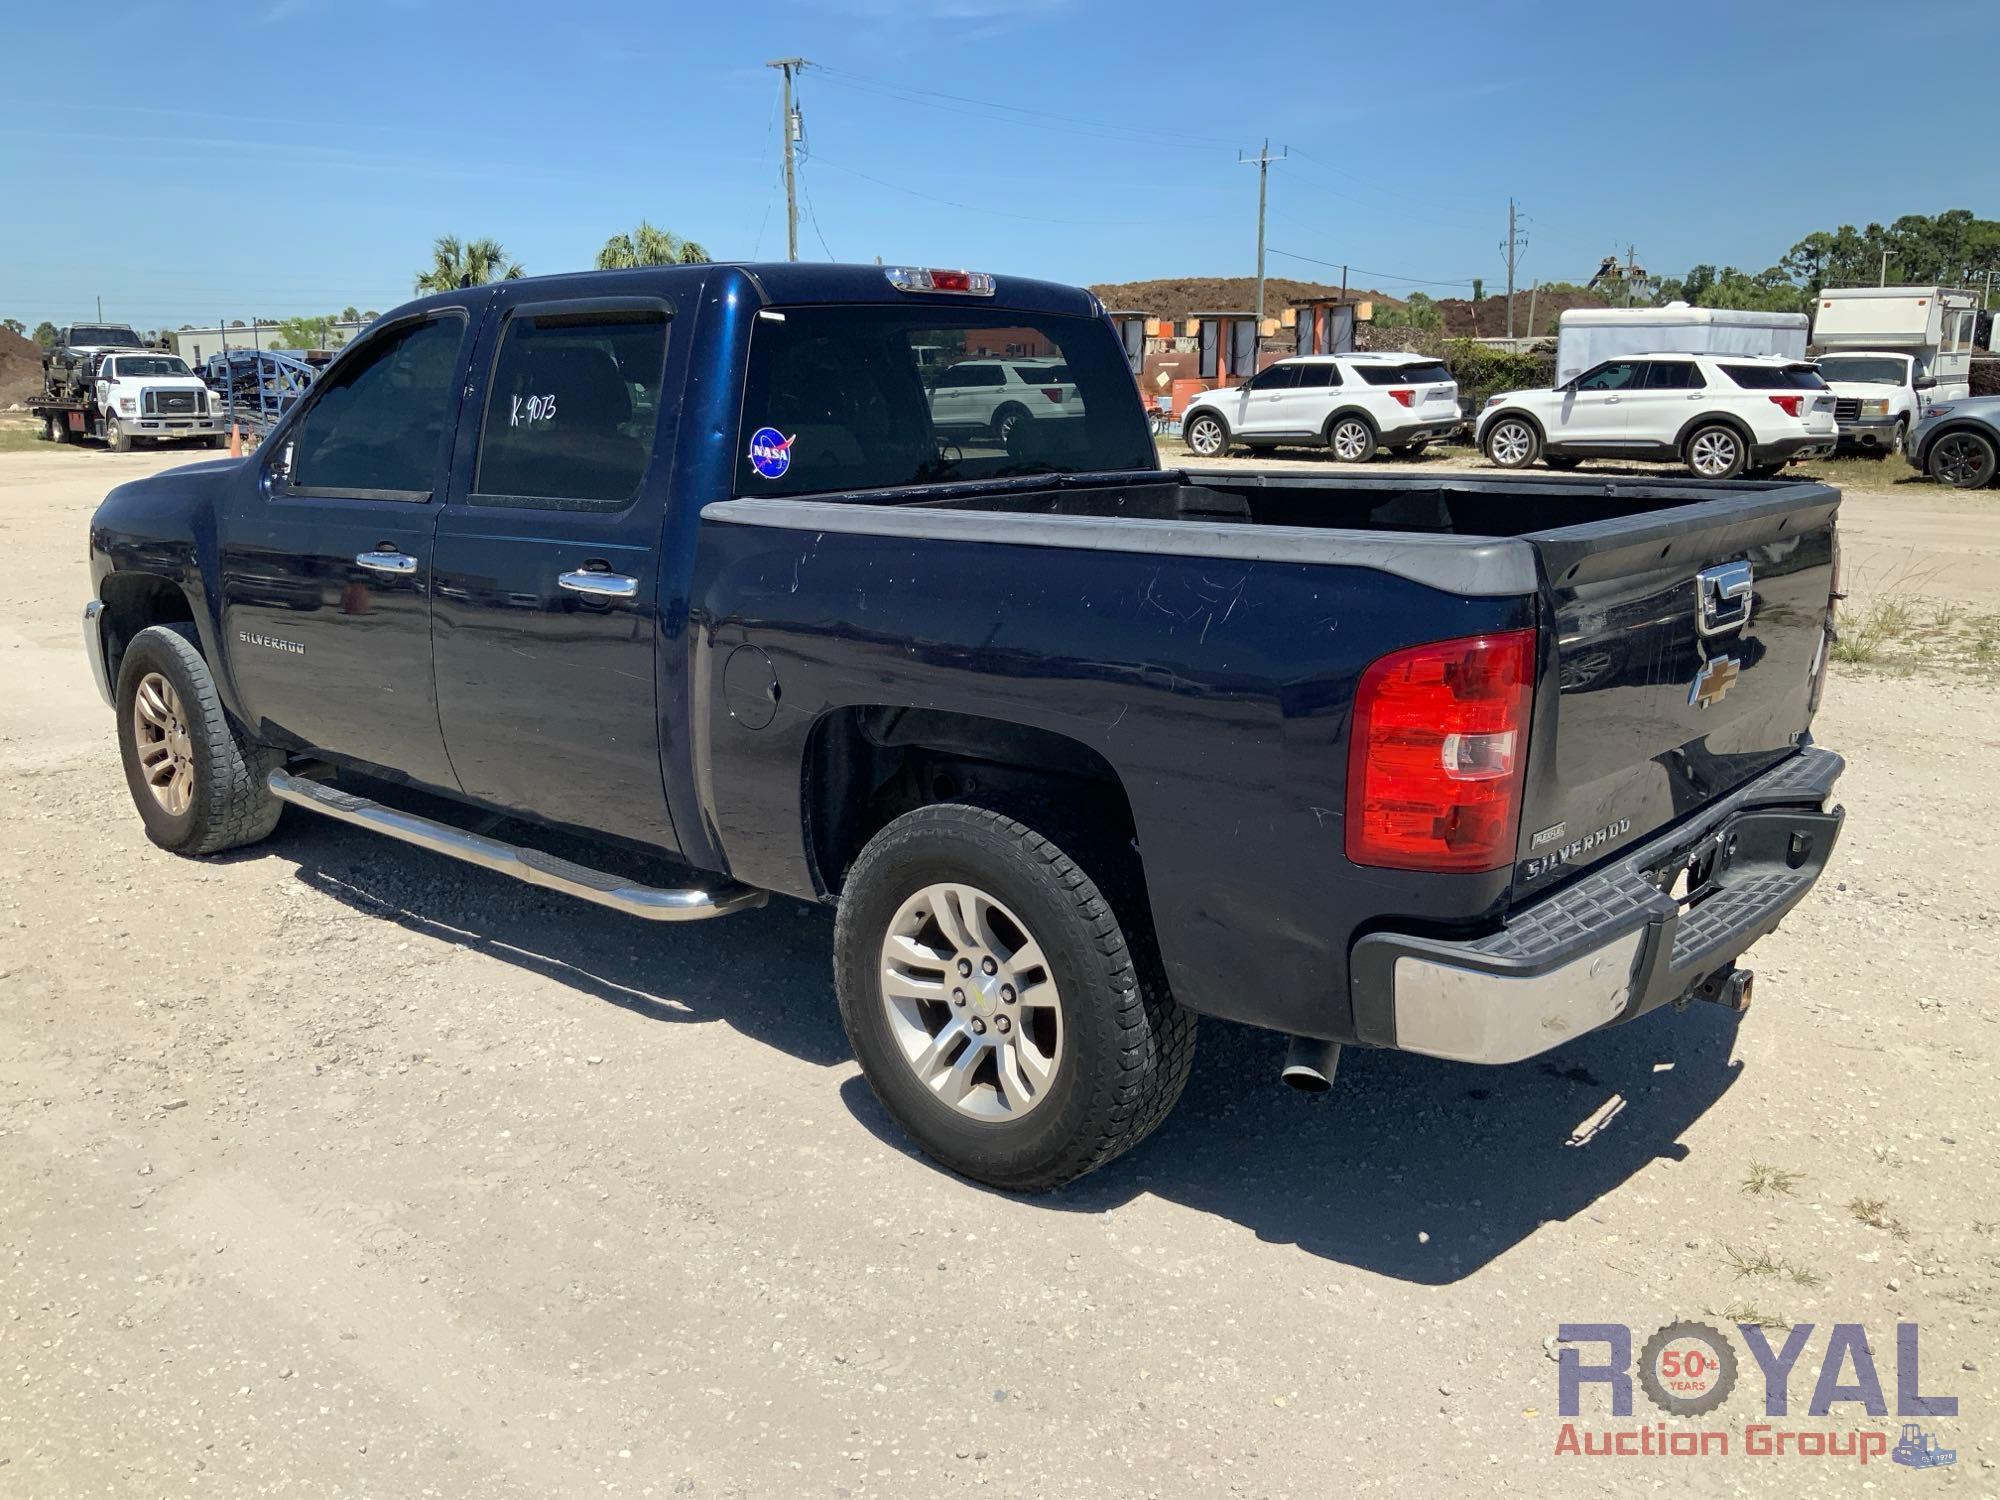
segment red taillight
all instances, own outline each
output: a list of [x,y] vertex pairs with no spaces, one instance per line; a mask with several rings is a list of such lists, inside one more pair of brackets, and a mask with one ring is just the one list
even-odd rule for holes
[[1511,864],[1517,839],[1535,661],[1536,631],[1528,629],[1433,643],[1389,654],[1367,667],[1357,688],[1348,767],[1346,857],[1360,865],[1422,870],[1485,871]]
[[1408,408],[1413,405],[1415,391],[1408,389],[1390,389],[1387,394],[1403,407]]
[[1049,402],[1059,404],[1064,400],[1064,392],[1063,387],[1041,387],[1041,392]]
[[1788,416],[1797,417],[1803,400],[1803,396],[1795,395],[1771,395],[1768,399],[1775,405],[1781,408]]

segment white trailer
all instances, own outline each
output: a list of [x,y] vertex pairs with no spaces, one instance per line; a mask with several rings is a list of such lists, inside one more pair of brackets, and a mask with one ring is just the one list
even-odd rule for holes
[[1695,307],[1676,301],[1660,308],[1579,308],[1562,312],[1559,321],[1556,381],[1558,385],[1608,359],[1649,353],[1755,354],[1804,359],[1809,318],[1804,314]]
[[1957,400],[1967,396],[1980,300],[1976,292],[1937,286],[1883,286],[1822,289],[1813,330],[1813,344],[1828,353],[1855,351],[1898,353],[1913,357],[1916,375],[1933,379],[1932,400]]

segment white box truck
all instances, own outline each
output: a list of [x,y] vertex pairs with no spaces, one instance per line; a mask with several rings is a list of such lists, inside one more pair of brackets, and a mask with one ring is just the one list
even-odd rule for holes
[[1805,314],[1692,307],[1684,302],[1674,302],[1658,308],[1579,308],[1562,312],[1559,321],[1556,382],[1557,386],[1608,359],[1653,353],[1754,354],[1804,359],[1809,321]]
[[1981,297],[1975,292],[1933,285],[1826,288],[1818,296],[1812,341],[1820,356],[1821,371],[1834,393],[1842,446],[1883,454],[1902,450],[1909,431],[1929,404],[1967,398]]

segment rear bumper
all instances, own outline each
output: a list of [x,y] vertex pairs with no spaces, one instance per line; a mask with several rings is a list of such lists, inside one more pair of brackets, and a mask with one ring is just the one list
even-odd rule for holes
[[1751,460],[1752,465],[1765,465],[1828,456],[1835,451],[1839,438],[1838,432],[1832,434],[1789,437],[1753,445]]
[[1391,448],[1423,442],[1447,440],[1459,432],[1465,425],[1464,419],[1455,413],[1433,419],[1382,430],[1377,440],[1380,447]]
[[[1588,1031],[1637,1016],[1664,1003],[1679,1000],[1769,932],[1810,892],[1834,846],[1845,814],[1826,802],[1845,762],[1830,751],[1810,747],[1715,804],[1702,815],[1512,917],[1498,934],[1457,942],[1388,932],[1371,934],[1355,942],[1350,966],[1357,1034],[1366,1043],[1469,1062],[1509,1063],[1539,1054]],[[1684,907],[1667,892],[1690,862],[1711,863],[1714,885],[1697,903]]]

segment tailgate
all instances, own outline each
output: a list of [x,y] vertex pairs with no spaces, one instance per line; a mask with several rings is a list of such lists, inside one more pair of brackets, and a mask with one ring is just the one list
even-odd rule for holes
[[1541,891],[1695,812],[1796,751],[1807,738],[1823,658],[1835,551],[1837,492],[1816,484],[1746,489],[1675,509],[1532,534],[1557,652],[1540,685],[1531,735],[1516,874],[1516,896]]

